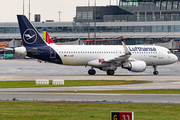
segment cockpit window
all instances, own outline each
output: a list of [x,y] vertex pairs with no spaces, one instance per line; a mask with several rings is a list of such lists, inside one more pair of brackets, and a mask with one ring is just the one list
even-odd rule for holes
[[171,51],[168,51],[168,54],[171,54]]

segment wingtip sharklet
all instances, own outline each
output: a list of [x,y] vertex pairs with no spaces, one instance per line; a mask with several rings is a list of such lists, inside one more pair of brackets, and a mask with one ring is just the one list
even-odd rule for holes
[[122,42],[123,47],[125,51],[125,55],[131,55],[131,53],[128,49],[124,42]]

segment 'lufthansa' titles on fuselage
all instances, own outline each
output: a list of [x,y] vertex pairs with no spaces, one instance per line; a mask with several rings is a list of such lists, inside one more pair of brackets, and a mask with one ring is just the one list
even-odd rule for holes
[[155,47],[128,47],[130,51],[157,51]]

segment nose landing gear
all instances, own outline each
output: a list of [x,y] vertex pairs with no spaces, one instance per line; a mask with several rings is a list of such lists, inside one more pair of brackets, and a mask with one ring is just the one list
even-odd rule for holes
[[156,75],[160,74],[159,73],[157,70],[157,66],[153,66],[154,70],[153,74]]

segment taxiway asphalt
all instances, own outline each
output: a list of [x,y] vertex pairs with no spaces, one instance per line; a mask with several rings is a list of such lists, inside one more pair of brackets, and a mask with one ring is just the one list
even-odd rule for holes
[[10,92],[0,92],[0,97],[1,95],[0,101],[4,101],[8,102],[13,101],[35,101],[40,102],[38,101],[43,101],[58,102],[56,101],[63,102],[61,101],[68,102],[76,102],[80,101],[87,102],[116,102],[131,103],[131,102],[140,104],[139,103],[144,104],[142,103],[151,104],[157,104],[155,103],[162,104],[180,104],[180,95],[178,94],[121,94],[99,93],[35,93],[27,92],[29,93],[19,92],[14,92],[16,93]]
[[91,86],[85,87],[87,86],[75,87],[62,87],[40,88],[18,88],[0,89],[0,100],[6,100],[11,99],[15,97],[20,100],[33,100],[33,99],[49,101],[63,100],[72,101],[100,101],[104,100],[109,101],[120,101],[143,102],[157,102],[174,103],[178,103],[180,98],[178,94],[176,95],[162,95],[150,94],[152,95],[146,94],[88,94],[84,93],[82,94],[78,93],[74,94],[66,93],[56,93],[52,94],[48,93],[28,93],[28,94],[9,92],[4,91],[57,91],[92,90],[126,90],[149,89],[180,89],[180,62],[171,65],[163,66],[158,66],[158,70],[160,74],[157,76],[152,75],[153,69],[152,67],[147,67],[146,71],[142,73],[133,73],[121,68],[118,68],[114,76],[107,76],[105,72],[98,70],[96,76],[88,76],[87,72],[89,68],[85,68],[84,66],[68,66],[58,65],[50,63],[39,63],[35,60],[0,60],[0,81],[12,81],[23,80],[48,79],[53,79],[76,80],[142,80],[153,81],[153,83],[146,84],[130,85],[119,85],[97,86]]

